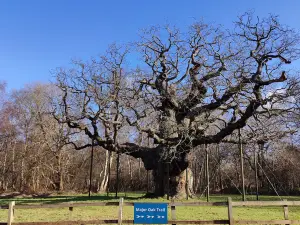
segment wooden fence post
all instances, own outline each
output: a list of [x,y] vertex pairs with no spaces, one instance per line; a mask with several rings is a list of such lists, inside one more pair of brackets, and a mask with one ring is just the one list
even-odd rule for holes
[[[174,199],[172,199],[171,204],[171,218],[174,222],[176,219],[176,209],[174,203]],[[171,225],[177,225],[175,223]]]
[[72,217],[73,207],[69,207],[69,219],[70,221]]
[[123,198],[120,198],[119,204],[118,219],[118,225],[121,225],[122,223],[123,209]]
[[14,219],[14,211],[15,201],[11,201],[9,204],[8,215],[8,220],[7,225],[11,225]]
[[[287,220],[288,220],[288,206],[286,205],[283,206],[284,212],[284,219]],[[287,199],[283,199],[283,201],[287,201]]]
[[232,201],[231,197],[228,197],[228,213],[229,225],[233,225],[234,223],[233,217],[232,206]]

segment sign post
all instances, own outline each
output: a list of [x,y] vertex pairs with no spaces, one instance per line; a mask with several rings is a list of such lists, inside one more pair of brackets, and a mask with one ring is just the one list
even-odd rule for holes
[[168,216],[168,204],[166,203],[134,203],[134,224],[166,224],[168,223],[168,219],[167,214]]

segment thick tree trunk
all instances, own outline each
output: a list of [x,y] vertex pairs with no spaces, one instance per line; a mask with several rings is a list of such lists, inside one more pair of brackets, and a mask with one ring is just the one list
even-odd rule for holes
[[177,160],[170,164],[170,169],[169,180],[168,182],[168,177],[167,172],[168,172],[166,163],[160,162],[158,163],[157,167],[153,172],[154,182],[155,186],[154,197],[163,197],[169,194],[170,197],[173,198],[182,199],[187,197],[192,198],[194,194],[193,185],[193,177],[192,170],[186,166],[183,170],[179,170],[173,165],[179,165]]
[[171,176],[170,179],[170,195],[173,197],[181,199],[187,197],[192,198],[194,194],[193,185],[193,177],[192,170],[189,168],[187,168],[187,169],[183,171],[177,176]]
[[153,171],[155,187],[154,196],[159,197],[163,197],[167,195],[169,191],[169,192],[169,196],[173,198],[182,199],[187,197],[191,198],[194,196],[193,183],[193,178],[192,169],[188,168],[177,175],[174,175],[170,174],[169,186],[169,190],[168,190],[167,180],[167,176],[166,173],[164,173],[162,168],[159,169],[159,168]]
[[166,189],[167,185],[166,174],[165,168],[162,162],[158,162],[157,168],[153,170],[153,177],[155,186],[154,195],[158,197],[163,197],[166,193],[167,195],[167,191]]
[[[153,150],[148,152],[144,152],[138,157],[141,157],[144,163],[146,170],[153,170],[153,175],[155,187],[154,194],[155,197],[162,197],[169,194],[170,197],[175,198],[179,198],[192,197],[194,192],[193,189],[193,181],[192,170],[187,166],[189,165],[188,158],[189,146],[180,146],[178,150],[178,145],[174,145],[172,146],[168,145],[160,144]],[[176,115],[175,111],[171,108],[166,107],[161,117],[159,130],[162,138],[166,140],[173,138],[178,138],[178,122],[176,119]]]

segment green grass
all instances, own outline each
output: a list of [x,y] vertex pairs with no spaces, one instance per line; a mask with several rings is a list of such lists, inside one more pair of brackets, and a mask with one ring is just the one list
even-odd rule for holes
[[[109,206],[97,207],[89,207],[80,207],[76,208],[71,212],[66,208],[58,208],[53,209],[49,208],[43,209],[15,209],[15,222],[46,221],[73,220],[111,219],[116,219],[118,214],[118,207]],[[118,201],[113,195],[109,196],[98,194],[94,194],[90,199],[85,195],[81,195],[60,195],[41,198],[26,198],[0,199],[0,205],[8,204],[10,201],[14,201],[18,204],[37,204],[35,203],[51,204],[83,202],[110,201]],[[227,219],[227,207],[217,207],[219,206],[207,207],[194,206],[192,207],[181,206],[176,208],[176,216],[178,220],[202,220],[223,219]],[[234,219],[263,220],[283,219],[283,207],[233,207]],[[167,200],[162,198],[154,199],[143,199],[141,194],[137,194],[129,193],[126,198],[122,193],[118,196],[124,197],[124,201],[139,202],[168,202]],[[289,218],[295,220],[300,220],[300,207],[289,207]],[[123,210],[123,219],[133,219],[133,207],[129,206],[125,206]],[[228,195],[212,195],[209,201],[227,201]],[[7,219],[8,210],[1,209],[0,212],[0,222],[5,222]],[[277,197],[273,196],[260,196],[260,200],[268,201],[281,200]],[[288,196],[283,199],[294,200],[300,200],[300,196]],[[240,201],[242,196],[236,195],[230,195],[234,201]],[[206,201],[205,197],[189,200],[187,201]],[[255,200],[255,196],[247,196],[247,200]]]

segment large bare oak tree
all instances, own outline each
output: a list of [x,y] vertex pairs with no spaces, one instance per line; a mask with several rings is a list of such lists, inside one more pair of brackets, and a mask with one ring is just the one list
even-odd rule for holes
[[[237,130],[245,127],[249,119],[264,116],[270,117],[289,112],[293,110],[291,96],[296,83],[295,74],[286,66],[299,57],[299,35],[292,29],[280,24],[275,16],[262,19],[256,18],[250,13],[246,13],[237,19],[233,31],[226,30],[219,26],[213,26],[200,22],[193,23],[185,33],[174,27],[152,27],[143,31],[138,41],[133,45],[120,47],[111,45],[105,55],[86,63],[75,61],[73,69],[60,69],[56,71],[57,85],[61,91],[61,97],[55,105],[55,117],[59,123],[65,123],[79,133],[85,133],[88,138],[85,143],[79,142],[76,134],[68,141],[78,150],[91,146],[92,141],[106,150],[141,158],[146,169],[153,171],[156,196],[164,196],[169,185],[171,196],[179,197],[186,194],[192,195],[192,186],[187,184],[185,177],[186,169],[190,178],[193,174],[189,168],[189,152],[198,145],[225,142],[236,142]],[[152,140],[152,146],[137,145],[137,139],[141,133]],[[136,59],[136,53],[140,54],[140,60]],[[135,70],[128,64],[137,65]],[[166,176],[169,170],[170,177]],[[286,100],[291,100],[287,105]]]

